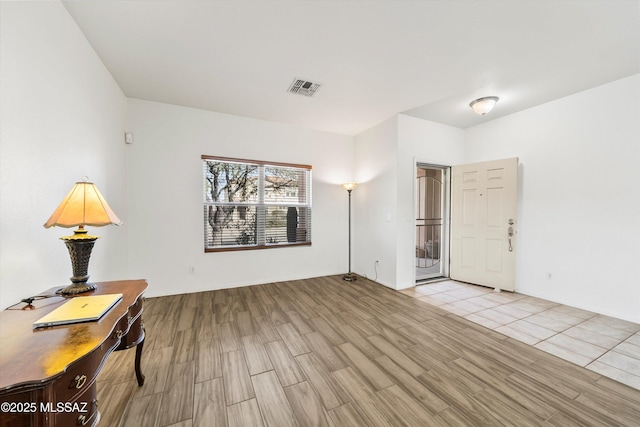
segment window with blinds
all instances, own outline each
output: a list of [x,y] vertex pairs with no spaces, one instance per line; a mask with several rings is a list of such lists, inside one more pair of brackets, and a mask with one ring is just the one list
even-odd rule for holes
[[311,245],[311,166],[218,157],[203,155],[204,223],[204,244],[206,252],[270,248],[297,245]]

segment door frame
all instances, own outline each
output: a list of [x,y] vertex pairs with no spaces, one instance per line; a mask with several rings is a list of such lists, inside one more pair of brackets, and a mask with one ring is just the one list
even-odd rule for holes
[[[442,241],[447,245],[441,248],[443,256],[442,260],[443,264],[443,273],[442,278],[426,279],[419,283],[426,283],[432,280],[450,279],[451,232],[452,219],[451,215],[452,193],[452,169],[454,165],[446,165],[436,161],[424,161],[414,158],[413,167],[413,186],[414,190],[413,201],[414,217],[417,203],[417,169],[421,166],[440,169],[446,171],[444,180],[445,186],[443,193],[443,200],[445,211],[443,214],[443,220]],[[520,193],[520,163],[518,157],[514,157],[517,163],[516,170],[516,198]],[[517,245],[517,216],[519,207],[514,214],[515,221],[514,226],[513,243]],[[414,218],[413,229],[413,246],[417,240],[416,226]],[[416,269],[414,260],[413,275],[414,279],[413,284],[414,288],[418,283],[416,281]],[[504,289],[515,291],[515,277],[513,289]],[[480,163],[484,162],[474,162],[468,164]],[[517,263],[514,259],[514,268]],[[495,159],[498,160],[508,160],[506,159]],[[502,288],[496,288],[497,291]],[[465,165],[466,163],[460,164]]]
[[[443,171],[443,187],[442,196],[443,214],[442,219],[443,223],[442,228],[440,253],[441,255],[441,270],[442,274],[438,277],[423,279],[418,283],[424,283],[433,280],[440,280],[449,278],[449,266],[450,252],[449,248],[450,242],[450,224],[451,218],[450,214],[451,208],[451,166],[425,161],[414,159],[413,176],[413,210],[414,214],[413,237],[414,246],[417,239],[417,234],[415,222],[415,215],[418,199],[417,177],[418,179],[417,169],[421,167],[425,168],[438,169]],[[414,281],[413,279],[414,287],[418,282],[416,270],[414,261],[413,273]]]

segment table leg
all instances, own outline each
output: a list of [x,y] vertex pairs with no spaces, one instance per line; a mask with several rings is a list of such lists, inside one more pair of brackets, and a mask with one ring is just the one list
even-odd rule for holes
[[145,377],[141,371],[141,359],[143,347],[146,336],[144,329],[143,330],[143,338],[140,343],[136,346],[135,365],[135,372],[137,379],[138,385],[141,386],[144,384]]

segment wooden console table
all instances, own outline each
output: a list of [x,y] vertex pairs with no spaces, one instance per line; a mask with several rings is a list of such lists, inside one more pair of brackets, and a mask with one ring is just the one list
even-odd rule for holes
[[[85,425],[96,426],[100,417],[96,395],[96,378],[110,353],[136,346],[135,371],[139,386],[144,384],[140,363],[145,334],[142,321],[143,301],[142,295],[148,285],[144,279],[96,283],[98,289],[78,295],[83,296],[117,293],[123,293],[123,299],[98,321],[62,326],[33,329],[31,323],[63,304],[69,297],[55,296],[50,298],[34,299],[32,310],[23,310],[24,303],[15,305],[0,313],[0,426],[34,426],[41,427]],[[59,288],[53,288],[40,295],[53,295]]]

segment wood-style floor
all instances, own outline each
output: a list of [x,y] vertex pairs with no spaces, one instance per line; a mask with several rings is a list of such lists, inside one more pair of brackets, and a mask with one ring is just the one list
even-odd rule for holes
[[341,281],[340,275],[248,287],[147,299],[143,317],[147,332],[142,364],[146,379],[144,387],[137,387],[133,370],[134,349],[112,354],[98,379],[98,399],[102,416],[101,425],[110,426],[335,426],[636,426],[640,426],[640,391],[546,353],[419,300],[361,278],[354,282]]

